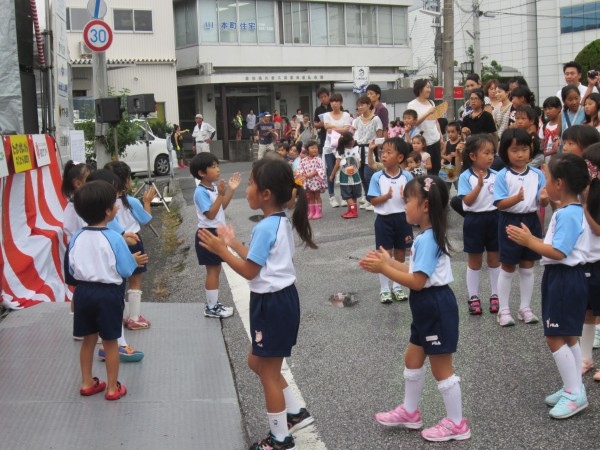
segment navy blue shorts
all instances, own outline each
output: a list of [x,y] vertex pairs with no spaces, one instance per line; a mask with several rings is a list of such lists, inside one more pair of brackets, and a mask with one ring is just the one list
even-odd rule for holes
[[594,316],[600,316],[600,260],[593,263],[589,263],[584,266],[588,283],[588,304],[587,309],[591,309]]
[[124,306],[125,282],[120,285],[99,283],[79,282],[75,289],[73,299],[74,305],[74,321],[73,336],[85,336],[99,332],[101,339],[114,340],[121,337]]
[[520,245],[509,239],[506,230],[507,225],[512,225],[520,227],[523,222],[530,230],[533,236],[542,238],[541,224],[536,212],[525,214],[516,214],[504,212],[500,212],[498,219],[499,258],[502,263],[516,265],[523,261],[534,261],[542,259],[540,255],[526,247]]
[[572,267],[560,264],[545,265],[541,288],[542,298],[542,314],[545,336],[581,336],[588,300],[588,283],[586,278],[584,266],[580,265]]
[[426,355],[453,353],[456,352],[459,335],[459,319],[457,302],[453,292],[448,285],[425,288],[420,291],[410,290],[409,303],[413,319],[411,327],[410,343],[422,347]]
[[490,252],[498,252],[499,248],[498,243],[498,212],[496,210],[485,212],[466,212],[463,225],[464,252],[471,254],[480,254],[485,251]]
[[398,249],[406,249],[411,247],[413,242],[413,233],[412,226],[407,223],[405,212],[386,215],[377,215],[375,222],[375,227],[376,249],[379,249],[382,245],[385,250]]
[[271,293],[250,293],[250,324],[252,344],[252,355],[266,357],[290,357],[292,348],[296,343],[300,321],[300,313],[299,298],[295,283],[281,290]]
[[[133,254],[139,252],[143,254],[145,253],[144,248],[143,242],[139,233],[136,233],[140,241],[133,245],[128,245],[129,250]],[[141,273],[148,271],[145,263],[144,265],[140,267],[138,266],[134,271],[132,275],[138,274]]]
[[340,189],[341,197],[344,200],[353,199],[357,199],[362,196],[362,187],[360,183],[355,185],[340,185]]
[[[200,245],[200,240],[196,231],[195,238],[195,247],[199,265],[213,266],[217,266],[222,264],[222,259],[217,255],[211,252],[205,248]],[[207,228],[206,230],[210,231],[213,235],[217,236],[217,232],[215,228]]]

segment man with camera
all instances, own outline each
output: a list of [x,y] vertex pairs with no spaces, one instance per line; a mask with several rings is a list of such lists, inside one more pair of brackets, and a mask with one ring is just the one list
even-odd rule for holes
[[[583,106],[586,96],[593,92],[598,92],[596,86],[598,79],[598,73],[594,70],[588,71],[588,86],[581,85],[582,68],[580,64],[574,61],[571,61],[564,64],[563,68],[563,72],[566,84],[567,85],[574,85],[578,87],[581,97],[581,103]],[[556,95],[562,102],[561,92],[562,88],[558,90]],[[592,72],[596,75],[592,77],[593,81],[590,79],[590,75],[594,75]]]

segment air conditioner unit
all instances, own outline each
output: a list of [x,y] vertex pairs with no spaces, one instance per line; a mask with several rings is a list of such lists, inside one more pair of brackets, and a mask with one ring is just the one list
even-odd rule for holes
[[79,53],[80,57],[91,57],[92,55],[92,50],[86,45],[84,41],[80,41],[79,44]]
[[199,75],[207,76],[212,75],[213,71],[213,67],[212,63],[200,63],[198,67]]

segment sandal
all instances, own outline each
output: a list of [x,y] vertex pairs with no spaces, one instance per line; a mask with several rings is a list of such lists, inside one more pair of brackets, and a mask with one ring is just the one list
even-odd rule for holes
[[107,389],[105,395],[105,399],[108,400],[112,401],[114,400],[118,400],[126,395],[127,391],[126,386],[117,381],[117,389],[114,394],[109,394]]
[[125,323],[125,327],[130,330],[140,330],[147,329],[151,326],[147,322],[135,321],[132,319],[128,319]]
[[104,381],[100,381],[98,377],[92,377],[95,382],[91,387],[85,388],[86,389],[82,388],[80,390],[80,395],[85,396],[90,396],[96,394],[105,390],[106,388],[106,384]]

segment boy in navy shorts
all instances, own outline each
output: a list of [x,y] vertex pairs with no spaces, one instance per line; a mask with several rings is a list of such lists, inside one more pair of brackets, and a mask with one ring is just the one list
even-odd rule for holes
[[[368,201],[373,205],[376,214],[375,227],[376,249],[383,248],[393,253],[394,258],[400,262],[404,262],[406,249],[411,247],[413,242],[412,226],[407,223],[404,206],[403,192],[404,186],[414,177],[409,173],[401,168],[409,153],[409,146],[398,137],[387,139],[383,144],[381,158],[384,169],[375,173],[371,179],[367,196]],[[390,279],[379,273],[380,287],[380,303],[387,304],[395,301],[404,301],[409,298],[400,285],[394,281],[390,292]]]
[[[194,194],[194,200],[198,221],[198,230],[207,229],[215,236],[217,227],[225,224],[225,211],[241,181],[240,173],[236,173],[231,176],[227,184],[224,179],[220,179],[219,161],[216,156],[210,153],[199,153],[191,161],[189,165],[191,174],[200,181]],[[195,247],[199,264],[205,266],[207,273],[205,283],[206,302],[204,312],[205,317],[216,318],[227,318],[233,315],[233,308],[224,306],[218,299],[219,291],[219,281],[222,259],[218,256],[200,245],[200,240],[196,231],[195,236]]]
[[[99,180],[87,183],[74,193],[74,206],[76,213],[89,225],[82,228],[73,235],[65,256],[65,271],[67,284],[76,286],[73,297],[74,305],[74,336],[83,336],[80,354],[80,363],[82,378],[80,392],[81,396],[90,396],[106,390],[105,396],[106,400],[118,400],[127,393],[126,387],[118,381],[119,361],[118,339],[121,335],[125,288],[125,279],[131,276],[138,265],[146,264],[148,257],[140,252],[131,254],[125,241],[121,235],[107,228],[107,223],[113,220],[117,213],[116,198],[116,190],[107,182]],[[102,338],[106,359],[107,383],[92,375],[92,363],[98,336]]]

